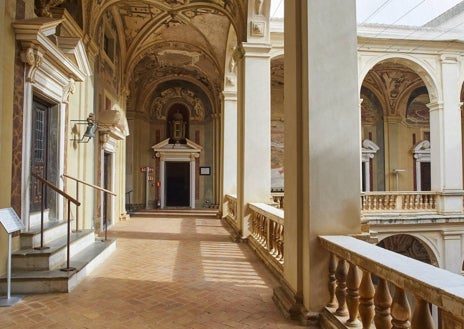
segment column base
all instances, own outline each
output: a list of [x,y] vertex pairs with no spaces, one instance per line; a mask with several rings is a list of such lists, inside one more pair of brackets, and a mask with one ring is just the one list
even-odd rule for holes
[[320,322],[320,314],[315,312],[310,312],[305,308],[303,304],[293,291],[283,279],[281,282],[281,286],[274,288],[273,295],[272,299],[284,316],[293,320],[298,321],[301,325],[306,326],[319,326]]
[[130,215],[127,213],[122,213],[121,215],[120,213],[119,220],[120,221],[126,221],[130,219]]

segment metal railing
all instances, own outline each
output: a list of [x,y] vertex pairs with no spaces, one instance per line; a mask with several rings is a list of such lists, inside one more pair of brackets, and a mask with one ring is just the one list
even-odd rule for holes
[[61,270],[68,271],[72,271],[76,269],[70,266],[70,251],[71,229],[71,221],[70,217],[71,213],[71,202],[75,204],[77,210],[81,203],[76,199],[69,195],[65,192],[47,180],[35,173],[31,173],[34,178],[41,182],[41,189],[42,193],[41,200],[41,223],[40,238],[41,240],[39,249],[45,249],[49,247],[44,246],[43,239],[44,241],[44,213],[45,187],[48,187],[56,192],[66,198],[68,203],[67,226],[67,263],[66,267]]
[[[103,192],[114,196],[117,196],[117,194],[113,192],[96,185],[88,183],[84,181],[66,174],[63,174],[62,177],[68,178],[72,180],[76,181],[76,199],[80,198],[79,197],[79,183],[88,186],[92,188]],[[76,212],[76,231],[79,231],[78,222],[78,212]],[[105,228],[105,242],[107,239],[107,225],[106,223],[104,230]]]

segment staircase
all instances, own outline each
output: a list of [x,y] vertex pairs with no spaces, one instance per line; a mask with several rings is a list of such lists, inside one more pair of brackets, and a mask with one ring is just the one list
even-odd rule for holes
[[[103,238],[96,238],[93,230],[85,230],[71,233],[70,242],[70,268],[76,268],[71,271],[63,271],[67,266],[67,223],[63,221],[51,221],[44,223],[44,245],[47,249],[37,249],[40,245],[40,224],[32,227],[29,231],[20,233],[20,249],[12,253],[11,293],[16,294],[31,294],[65,292],[71,291],[79,282],[116,249],[116,240],[103,241]],[[7,291],[7,279],[5,275],[0,280],[0,289],[2,293]]]

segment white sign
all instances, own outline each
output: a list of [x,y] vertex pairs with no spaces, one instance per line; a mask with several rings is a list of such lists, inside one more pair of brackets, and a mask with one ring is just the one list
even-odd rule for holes
[[4,209],[0,209],[0,222],[8,234],[18,231],[23,230],[24,226],[20,219],[12,208],[2,208]]

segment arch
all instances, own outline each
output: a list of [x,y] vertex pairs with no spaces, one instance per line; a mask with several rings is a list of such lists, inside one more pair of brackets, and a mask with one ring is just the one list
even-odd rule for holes
[[427,62],[416,57],[405,54],[384,54],[377,57],[372,57],[363,65],[359,64],[359,87],[360,89],[369,71],[373,69],[375,65],[386,62],[399,63],[413,70],[423,81],[428,91],[431,103],[436,102],[442,98],[441,92],[439,86],[440,84],[438,80],[438,74],[432,66]]
[[[167,111],[169,107],[176,103],[180,103],[184,105],[189,112],[189,120],[202,120],[214,112],[214,106],[209,94],[204,91],[200,86],[187,80],[179,79],[166,79],[166,80],[149,88],[150,92],[147,92],[141,103],[142,105],[142,110],[148,112],[155,110],[156,117],[164,118],[168,115]],[[149,108],[156,102],[156,109]]]
[[421,238],[415,235],[411,234],[394,234],[383,239],[376,245],[383,248],[384,248],[414,259],[436,266],[440,266],[438,259],[436,255],[433,251],[434,248]]
[[[200,2],[188,3],[180,6],[180,11],[183,12],[183,11],[199,9],[207,7],[216,10],[227,17],[233,26],[240,41],[244,41],[245,39],[247,22],[244,14],[245,10],[242,8],[240,0],[234,2],[230,1],[227,5],[221,6],[219,4],[204,2]],[[93,38],[97,32],[100,21],[106,10],[123,1],[119,0],[110,0],[101,4],[90,1],[88,10],[93,13],[86,19],[89,35]],[[147,1],[149,4],[158,8],[166,14],[162,15],[163,18],[168,18],[172,8],[167,4],[157,1]],[[148,28],[152,28],[163,23],[163,19],[154,20],[154,22]],[[138,40],[137,43],[141,42],[142,40]]]

